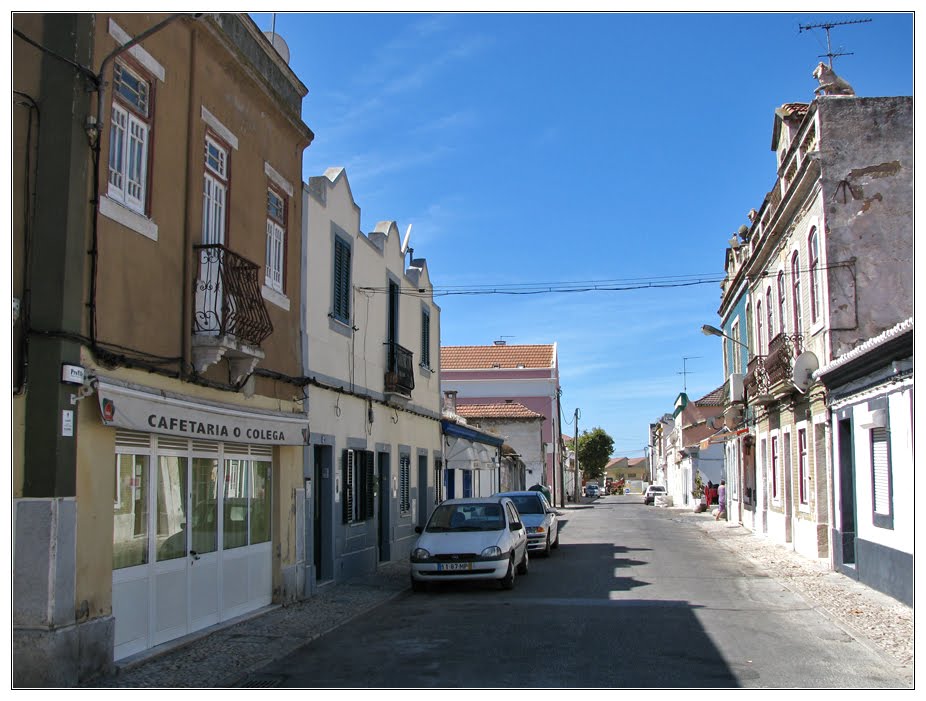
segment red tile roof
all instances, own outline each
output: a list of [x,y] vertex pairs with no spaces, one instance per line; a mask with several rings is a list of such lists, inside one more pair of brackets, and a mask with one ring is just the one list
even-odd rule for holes
[[509,345],[476,346],[441,346],[441,368],[445,370],[473,370],[490,369],[494,367],[505,369],[526,368],[552,368],[554,364],[554,345]]
[[697,406],[723,406],[725,402],[725,396],[724,387],[722,384],[721,386],[694,402]]
[[545,418],[540,414],[517,402],[505,402],[492,404],[457,404],[456,413],[463,418],[496,418],[529,419]]

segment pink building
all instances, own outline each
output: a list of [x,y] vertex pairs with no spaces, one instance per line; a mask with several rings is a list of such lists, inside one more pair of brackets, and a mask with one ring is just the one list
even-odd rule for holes
[[446,346],[441,348],[440,378],[442,392],[455,391],[457,395],[457,406],[518,404],[543,417],[541,432],[542,449],[533,464],[525,460],[528,486],[540,482],[553,488],[557,501],[561,483],[562,454],[560,437],[559,378],[556,344],[540,345],[509,345],[503,341],[497,341],[491,346]]

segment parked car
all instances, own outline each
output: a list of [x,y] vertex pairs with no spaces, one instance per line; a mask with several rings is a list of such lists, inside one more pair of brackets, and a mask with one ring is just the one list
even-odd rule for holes
[[644,504],[648,505],[653,504],[656,496],[667,494],[665,486],[661,485],[649,485],[644,494]]
[[546,557],[550,556],[552,548],[557,548],[559,544],[559,539],[557,513],[543,494],[538,491],[516,491],[496,494],[495,496],[509,498],[514,503],[527,530],[528,550],[532,552],[539,551]]
[[592,498],[597,498],[601,496],[600,490],[597,484],[591,484],[585,486],[585,493],[587,497]]
[[419,536],[410,554],[412,590],[423,591],[429,583],[447,581],[484,580],[497,580],[504,589],[513,589],[516,574],[527,575],[529,570],[529,559],[526,528],[512,499],[501,496],[480,498],[451,499],[443,502],[435,509],[424,528],[419,526],[415,529]]

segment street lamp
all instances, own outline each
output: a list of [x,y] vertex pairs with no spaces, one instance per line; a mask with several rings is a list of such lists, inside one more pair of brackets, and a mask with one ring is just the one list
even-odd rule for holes
[[701,330],[704,335],[721,337],[729,340],[747,349],[748,351],[748,346],[740,341],[725,334],[719,329],[715,327],[706,324],[702,325]]

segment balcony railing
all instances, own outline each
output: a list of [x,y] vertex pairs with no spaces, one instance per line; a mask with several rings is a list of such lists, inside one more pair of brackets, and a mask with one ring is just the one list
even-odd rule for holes
[[193,246],[198,258],[198,268],[194,282],[193,332],[197,335],[206,336],[231,337],[242,343],[257,347],[272,333],[273,327],[262,296],[259,274],[259,266],[236,254],[219,243]]
[[770,385],[768,373],[766,370],[766,357],[758,355],[752,357],[747,366],[747,371],[744,377],[744,389],[746,394],[747,400],[768,394]]
[[394,342],[386,342],[387,360],[384,382],[384,392],[398,394],[409,398],[414,387],[413,353]]
[[765,363],[770,385],[773,386],[781,382],[792,380],[793,360],[801,352],[803,339],[801,334],[790,335],[780,333],[769,342],[769,351]]

